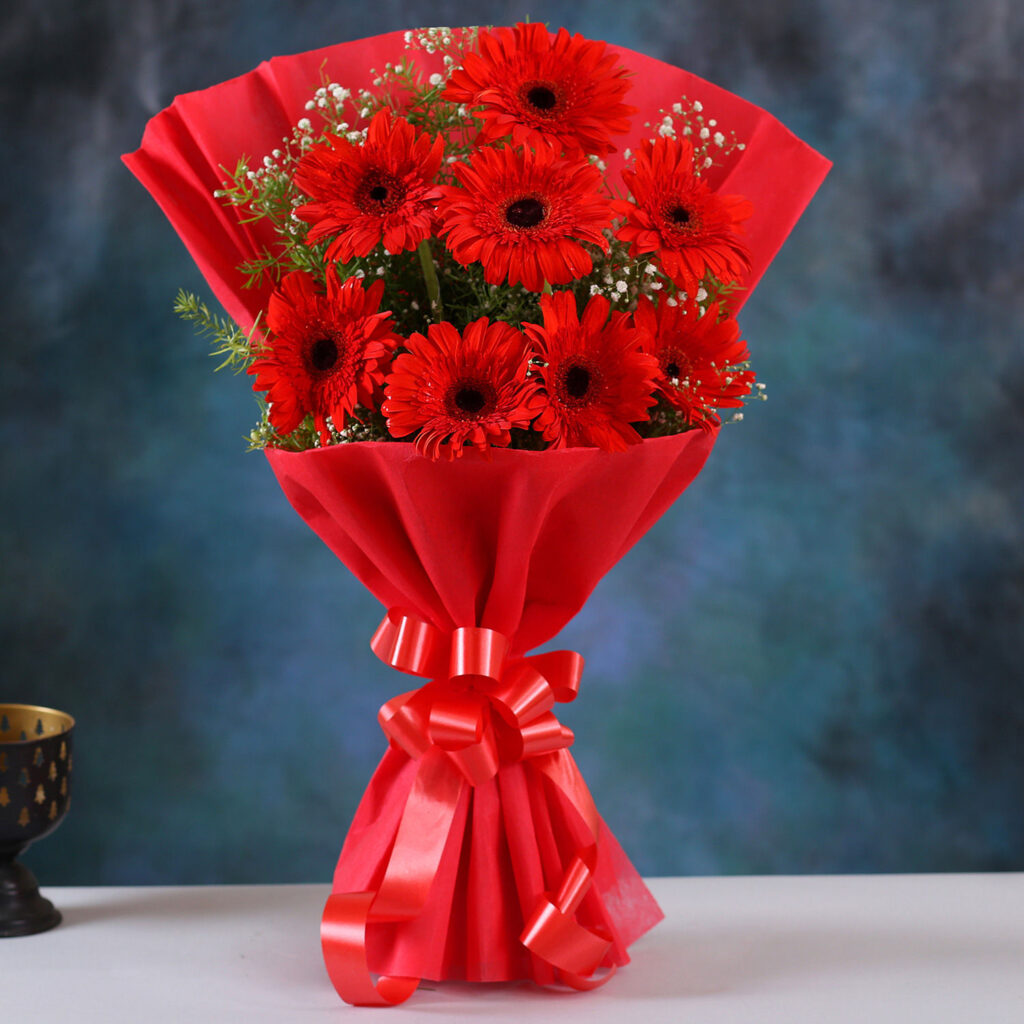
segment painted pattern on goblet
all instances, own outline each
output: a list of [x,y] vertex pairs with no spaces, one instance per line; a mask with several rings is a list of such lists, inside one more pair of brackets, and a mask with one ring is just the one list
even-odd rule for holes
[[52,832],[60,823],[68,808],[70,797],[70,776],[73,764],[72,749],[73,718],[64,712],[30,705],[0,704],[0,937],[31,934],[51,928],[60,922],[61,916],[51,903],[40,896],[35,877],[15,859],[32,843]]

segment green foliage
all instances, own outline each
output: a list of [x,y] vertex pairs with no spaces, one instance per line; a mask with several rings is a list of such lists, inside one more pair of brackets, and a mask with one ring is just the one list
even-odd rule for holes
[[[230,366],[238,373],[245,371],[258,353],[253,341],[230,320],[211,312],[208,306],[195,295],[180,288],[174,303],[174,311],[184,320],[193,324],[198,335],[208,337],[212,347],[211,356],[223,359],[215,369],[218,371]],[[257,332],[257,325],[253,326],[253,337]]]

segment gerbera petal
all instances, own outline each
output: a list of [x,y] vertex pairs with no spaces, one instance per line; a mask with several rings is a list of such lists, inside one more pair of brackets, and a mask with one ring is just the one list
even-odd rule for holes
[[383,292],[383,282],[376,282],[365,290],[361,280],[353,277],[341,283],[335,273],[329,273],[325,295],[311,276],[297,271],[287,276],[269,300],[267,321],[270,337],[249,370],[254,377],[253,390],[268,392],[270,422],[279,433],[286,434],[296,429],[307,415],[311,417],[324,442],[329,441],[328,416],[339,430],[353,411],[360,396],[369,397],[384,377],[377,362],[395,349],[398,339],[388,325],[389,313],[377,313]]
[[618,231],[618,237],[629,246],[632,257],[655,252],[665,272],[679,288],[690,290],[710,272],[722,280],[738,280],[749,268],[748,249],[739,237],[743,221],[752,214],[752,203],[740,196],[718,196],[694,171],[692,146],[686,138],[660,138],[655,141],[645,140],[640,147],[633,169],[625,171],[623,176],[634,198],[634,203],[616,202],[615,212],[627,218]]
[[540,412],[534,426],[553,447],[572,445],[593,445],[609,450],[620,450],[641,439],[630,423],[645,418],[648,407],[653,404],[658,368],[657,360],[640,350],[641,334],[623,313],[608,319],[609,301],[601,295],[591,297],[581,317],[577,314],[575,297],[568,291],[540,297],[543,325],[530,325],[526,330],[545,363],[537,369],[543,388],[537,402]]
[[382,241],[391,253],[412,250],[430,234],[430,217],[439,194],[435,182],[443,155],[443,140],[419,133],[407,120],[384,108],[372,118],[364,144],[358,146],[340,138],[330,138],[326,143],[309,148],[293,176],[297,187],[313,201],[296,208],[296,216],[310,224],[308,243],[334,237],[327,258],[347,261],[367,255]]
[[382,407],[391,435],[402,438],[418,430],[416,448],[431,458],[460,457],[465,443],[485,451],[490,446],[507,446],[511,439],[509,427],[527,427],[533,415],[532,398],[537,387],[528,375],[530,353],[523,336],[508,324],[480,319],[468,325],[461,334],[451,323],[430,324],[427,335],[414,334],[407,342],[409,351],[396,359],[385,384],[385,400]]
[[485,141],[495,141],[511,136],[513,145],[552,149],[556,153],[581,152],[602,155],[612,150],[611,137],[629,130],[629,118],[637,110],[621,102],[630,85],[625,69],[618,65],[617,55],[608,51],[605,42],[587,40],[562,29],[553,37],[542,23],[520,24],[513,29],[501,28],[479,33],[479,54],[467,54],[461,68],[454,69],[443,97],[451,101],[484,108],[477,115],[483,123],[481,133]]
[[612,209],[610,200],[600,194],[600,173],[581,158],[563,159],[546,150],[483,149],[474,152],[468,163],[453,165],[459,186],[442,186],[439,209],[440,232],[456,261],[464,265],[477,261],[483,264],[485,280],[493,284],[522,282],[528,289],[540,291],[544,283],[565,284],[590,272],[593,263],[578,240],[604,240],[602,231],[611,225]]
[[643,349],[658,361],[658,385],[665,399],[693,425],[708,429],[718,422],[714,408],[741,406],[754,385],[755,377],[751,371],[738,366],[749,358],[746,343],[741,340],[739,326],[731,316],[720,319],[720,306],[715,302],[704,311],[693,301],[672,307],[665,304],[655,309],[648,299],[639,305],[635,316],[648,325],[641,342]]

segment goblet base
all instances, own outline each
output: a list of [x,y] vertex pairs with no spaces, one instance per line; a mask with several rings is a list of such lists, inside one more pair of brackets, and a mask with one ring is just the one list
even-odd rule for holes
[[35,934],[52,929],[62,921],[62,915],[50,901],[40,895],[36,878],[29,869],[15,861],[0,862],[0,937],[14,937]]

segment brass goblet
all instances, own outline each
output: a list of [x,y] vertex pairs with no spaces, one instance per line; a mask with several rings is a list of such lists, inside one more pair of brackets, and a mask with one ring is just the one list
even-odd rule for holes
[[40,895],[37,882],[31,871],[16,861],[17,856],[32,843],[53,831],[63,818],[69,803],[69,778],[72,767],[72,733],[75,720],[66,713],[48,708],[17,704],[0,704],[0,937],[27,935],[45,931],[60,923],[61,915],[51,902]]

